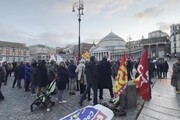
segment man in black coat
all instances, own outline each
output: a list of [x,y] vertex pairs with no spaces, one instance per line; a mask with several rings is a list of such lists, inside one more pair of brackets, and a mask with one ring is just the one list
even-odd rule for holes
[[20,89],[21,87],[21,79],[24,79],[24,74],[25,68],[23,62],[20,62],[20,64],[17,69],[17,85]]
[[169,67],[169,66],[166,60],[164,60],[162,64],[163,74],[163,78],[167,78],[167,74]]
[[111,73],[111,66],[110,62],[107,61],[107,57],[103,57],[103,59],[99,62],[97,67],[98,67],[99,80],[98,81],[98,88],[100,89],[99,93],[100,91],[100,97],[99,95],[100,100],[103,99],[103,89],[105,88],[109,89],[110,95],[112,100],[114,96],[113,95],[113,91],[112,87],[113,88],[112,84]]
[[37,97],[40,96],[40,92],[43,91],[44,93],[48,84],[48,77],[47,73],[48,75],[47,71],[46,62],[45,60],[42,60],[40,64],[38,65],[37,70]]
[[83,95],[80,100],[79,104],[82,106],[83,101],[86,99],[86,96],[90,91],[92,87],[94,93],[93,96],[94,94],[93,99],[93,104],[96,105],[97,103],[97,90],[98,78],[98,74],[96,62],[96,58],[93,56],[90,57],[90,62],[86,64],[85,71],[85,72],[87,79],[87,88],[83,94]]

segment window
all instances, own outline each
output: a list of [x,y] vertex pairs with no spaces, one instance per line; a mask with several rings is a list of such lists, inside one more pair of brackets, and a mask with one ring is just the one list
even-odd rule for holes
[[21,54],[21,50],[19,48],[18,50],[18,56],[22,55]]
[[174,36],[174,43],[176,40],[176,36]]
[[176,48],[176,43],[174,43],[174,48]]
[[26,51],[24,51],[23,55],[26,56]]

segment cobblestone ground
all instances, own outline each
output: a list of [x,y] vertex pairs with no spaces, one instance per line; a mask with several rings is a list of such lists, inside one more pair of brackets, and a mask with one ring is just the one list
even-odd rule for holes
[[[25,92],[24,88],[18,89],[20,88],[14,87],[16,88],[12,88],[12,84],[14,77],[9,77],[7,86],[2,85],[2,91],[5,97],[5,99],[4,101],[0,101],[0,120],[57,120],[71,113],[76,110],[81,108],[78,103],[80,96],[79,92],[76,92],[76,95],[72,96],[68,95],[69,91],[67,89],[65,92],[65,98],[67,101],[68,102],[64,104],[60,104],[56,101],[56,97],[57,96],[53,95],[51,100],[56,102],[55,106],[50,109],[52,110],[48,112],[42,107],[37,108],[34,112],[30,112],[30,107],[31,103],[35,100],[35,96],[31,96],[30,92]],[[135,120],[138,113],[143,103],[143,100],[139,98],[137,101],[137,107],[131,109],[127,109],[126,111],[127,113],[126,117],[114,117],[113,120]],[[108,103],[110,97],[109,92],[110,91],[104,90],[104,98],[107,103]],[[92,102],[84,101],[84,105],[82,106],[91,105],[92,105]]]

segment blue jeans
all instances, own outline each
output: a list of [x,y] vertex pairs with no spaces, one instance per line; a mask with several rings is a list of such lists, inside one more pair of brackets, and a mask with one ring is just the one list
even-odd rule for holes
[[63,96],[64,90],[58,90],[57,97],[58,97],[58,101],[63,101]]

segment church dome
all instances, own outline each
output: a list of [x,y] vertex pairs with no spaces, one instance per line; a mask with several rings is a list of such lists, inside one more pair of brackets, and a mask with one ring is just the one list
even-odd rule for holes
[[125,47],[125,43],[126,44],[125,40],[120,37],[112,32],[110,33],[102,39],[100,41],[98,44],[98,46],[103,47],[116,47],[122,49],[126,48]]

